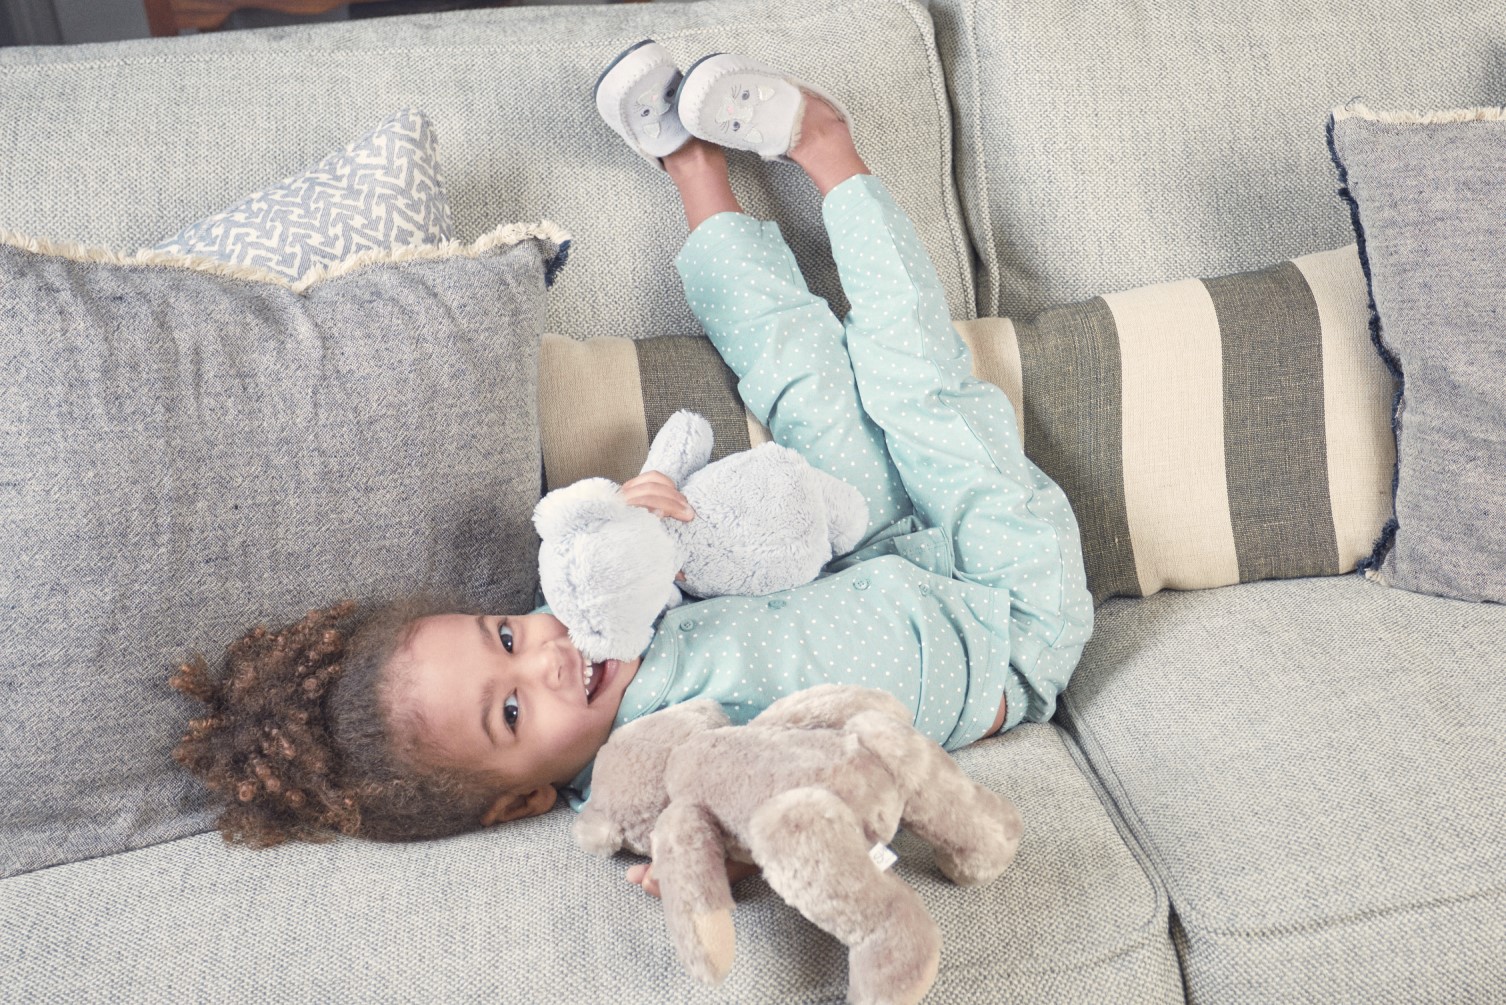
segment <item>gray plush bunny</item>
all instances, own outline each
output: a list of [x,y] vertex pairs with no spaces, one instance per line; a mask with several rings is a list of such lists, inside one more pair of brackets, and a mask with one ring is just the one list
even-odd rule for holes
[[868,528],[867,504],[859,490],[811,466],[798,452],[771,442],[709,463],[713,435],[709,422],[695,412],[681,410],[672,415],[655,437],[642,471],[661,471],[675,482],[697,515],[689,523],[660,516],[624,501],[619,484],[604,478],[588,478],[547,494],[537,505],[532,518],[541,538],[539,561],[541,591],[553,614],[566,626],[573,644],[591,661],[636,659],[646,649],[659,613],[682,602],[681,590],[697,598],[773,593],[812,581],[831,558],[852,550]]

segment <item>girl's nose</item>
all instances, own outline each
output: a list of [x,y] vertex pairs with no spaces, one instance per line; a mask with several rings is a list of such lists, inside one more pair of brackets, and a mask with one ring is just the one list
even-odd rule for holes
[[567,683],[574,664],[573,651],[565,640],[554,639],[542,644],[535,650],[533,670],[539,683],[551,690],[561,690]]

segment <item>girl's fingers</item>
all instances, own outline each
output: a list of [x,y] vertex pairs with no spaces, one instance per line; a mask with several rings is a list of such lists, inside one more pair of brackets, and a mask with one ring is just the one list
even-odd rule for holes
[[684,496],[665,477],[664,484],[654,481],[643,482],[644,476],[640,476],[622,485],[624,500],[630,505],[651,510],[658,516],[668,516],[686,523],[697,515]]
[[629,881],[641,886],[649,894],[656,897],[660,896],[659,884],[652,876],[652,863],[631,866],[626,873]]

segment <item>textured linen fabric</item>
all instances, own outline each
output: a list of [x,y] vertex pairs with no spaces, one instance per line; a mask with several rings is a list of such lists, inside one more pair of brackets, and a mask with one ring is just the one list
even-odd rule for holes
[[[1092,614],[1074,516],[1062,491],[1024,457],[1011,403],[997,387],[972,377],[969,351],[952,326],[932,267],[906,214],[876,175],[858,174],[829,190],[821,210],[853,309],[841,322],[806,287],[776,224],[731,211],[701,221],[676,259],[688,297],[715,347],[739,376],[738,395],[778,442],[864,494],[869,526],[855,550],[830,562],[814,582],[763,597],[721,597],[681,605],[665,612],[620,705],[614,728],[672,704],[703,696],[718,700],[734,723],[747,722],[779,697],[821,683],[850,683],[887,690],[912,710],[915,728],[951,751],[985,736],[1007,698],[1006,730],[1024,721],[1047,721],[1091,630]],[[588,798],[589,767],[571,786]]]
[[1387,585],[1441,596],[1506,603],[1506,292],[1501,267],[1506,254],[1506,107],[1414,112],[1380,112],[1355,104],[1333,110],[1329,127],[1331,150],[1353,212],[1370,291],[1376,345],[1401,382],[1395,404],[1395,517],[1362,565],[1367,575]]
[[1028,319],[982,318],[955,323],[976,354],[975,373],[1000,385],[1017,407],[1027,455],[1064,488],[1080,521],[1089,587],[1098,603],[1111,596],[1145,596],[1163,589],[1198,589],[1264,579],[1327,575],[1351,571],[1370,551],[1391,513],[1390,481],[1395,455],[1387,414],[1396,384],[1370,345],[1365,283],[1355,244],[1245,273],[1156,284],[1049,309]]
[[[700,335],[671,264],[687,225],[669,176],[626,146],[597,113],[592,89],[601,71],[624,47],[654,37],[685,67],[707,52],[736,51],[763,59],[835,93],[851,113],[858,149],[911,211],[955,317],[970,317],[974,300],[971,254],[952,176],[953,145],[945,79],[925,7],[914,0],[708,0],[689,4],[600,4],[482,9],[89,45],[0,48],[0,227],[67,240],[130,248],[149,243],[319,159],[397,108],[421,107],[443,136],[444,179],[458,240],[469,241],[497,221],[536,214],[562,222],[578,239],[571,281],[549,297],[545,329],[574,337]],[[728,160],[734,189],[748,212],[780,222],[815,291],[846,310],[819,213],[820,195],[800,168],[733,151]]]
[[957,184],[978,259],[978,295],[976,316],[1027,317],[1051,306],[1188,276],[1213,276],[1245,271],[1355,240],[1348,212],[1338,195],[1322,134],[1331,107],[1359,95],[1375,107],[1445,107],[1497,101],[1506,90],[1499,40],[1506,35],[1506,7],[1495,0],[1318,0],[1297,4],[1274,0],[1211,4],[1198,0],[1161,0],[1141,4],[1039,3],[1032,0],[929,0],[936,38],[953,98]]
[[392,114],[370,132],[298,175],[262,190],[154,245],[154,249],[260,267],[291,280],[299,280],[319,266],[329,266],[361,252],[448,241],[452,233],[449,206],[439,166],[437,132],[421,110],[407,109]]
[[[226,846],[215,833],[15,877],[0,886],[0,999],[35,1005],[174,1001],[286,1003],[333,1002],[747,1003],[840,1005],[847,985],[847,949],[780,901],[759,877],[736,887],[737,954],[721,988],[703,988],[679,967],[666,931],[661,904],[624,879],[633,855],[601,859],[578,850],[568,831],[575,814],[560,810],[483,832],[432,842],[386,845],[342,838],[326,845],[286,845],[260,852]],[[1020,851],[1007,873],[986,887],[957,887],[935,869],[929,846],[903,831],[894,843],[897,873],[917,890],[942,930],[940,973],[928,1001],[977,1005],[1126,1002],[1149,1005],[1183,1002],[1164,890],[1122,840],[1054,726],[1029,724],[956,753],[967,774],[1015,802],[1025,823]]]
[[208,794],[169,754],[200,705],[168,687],[170,673],[197,651],[218,662],[225,646],[258,622],[278,626],[344,597],[376,602],[425,591],[505,611],[530,602],[537,580],[531,512],[540,494],[534,368],[549,260],[563,257],[562,231],[547,222],[503,228],[475,246],[408,250],[407,257],[355,267],[298,292],[283,280],[227,277],[224,266],[87,260],[91,249],[44,255],[0,240],[0,541],[7,556],[0,578],[7,628],[0,669],[0,874],[8,875],[181,837],[213,826]]
[[699,337],[662,337],[634,340],[611,336],[577,340],[548,332],[541,340],[539,366],[539,418],[546,493],[588,477],[605,477],[621,484],[640,473],[653,437],[674,412],[685,407],[708,419],[713,431],[711,462],[770,440],[769,432],[748,411],[736,392],[737,378],[707,339]]
[[1506,987],[1506,739],[1505,608],[1388,589],[1357,576],[1261,582],[1106,603],[1056,720],[1073,733],[1121,819],[1169,889],[1190,1002],[1496,1002]]

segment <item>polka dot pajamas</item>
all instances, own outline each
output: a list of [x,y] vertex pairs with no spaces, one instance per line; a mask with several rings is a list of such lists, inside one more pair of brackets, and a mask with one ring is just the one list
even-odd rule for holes
[[[888,690],[913,708],[916,726],[950,750],[984,737],[1007,696],[1005,728],[1049,718],[1091,631],[1092,615],[1076,521],[1061,489],[1025,457],[1012,406],[1000,388],[972,377],[970,351],[956,333],[937,277],[910,220],[877,177],[857,174],[830,190],[821,206],[835,261],[852,308],[842,322],[808,289],[777,224],[730,211],[702,220],[675,259],[688,300],[714,345],[739,378],[738,393],[777,441],[862,491],[869,505],[869,530],[853,553],[835,559],[813,583],[767,597],[728,597],[688,603],[665,612],[619,711],[617,726],[673,703],[700,697],[718,699],[735,722],[746,722],[781,695],[825,682],[851,683]],[[588,795],[589,768],[574,787]]]

